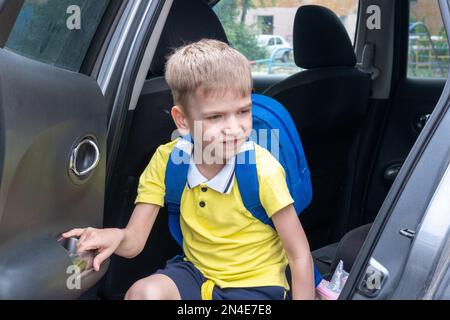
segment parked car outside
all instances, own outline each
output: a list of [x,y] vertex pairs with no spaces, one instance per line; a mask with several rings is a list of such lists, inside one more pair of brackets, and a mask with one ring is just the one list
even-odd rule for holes
[[259,35],[257,39],[259,47],[267,48],[266,49],[270,58],[275,53],[273,59],[281,60],[283,62],[287,62],[290,56],[290,52],[292,52],[292,45],[281,36],[275,35]]

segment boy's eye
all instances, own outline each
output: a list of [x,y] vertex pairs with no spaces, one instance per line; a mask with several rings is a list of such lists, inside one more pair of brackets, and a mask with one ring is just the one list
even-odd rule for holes
[[250,109],[244,109],[240,111],[240,114],[245,114],[250,112]]
[[207,116],[206,119],[209,120],[215,120],[220,118],[222,116],[220,115],[214,115],[210,116]]

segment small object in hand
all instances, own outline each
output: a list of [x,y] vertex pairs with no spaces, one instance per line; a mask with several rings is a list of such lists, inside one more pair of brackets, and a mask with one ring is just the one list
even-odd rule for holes
[[345,284],[348,277],[348,273],[343,269],[343,261],[341,260],[338,265],[332,277],[331,281],[323,280],[320,283],[316,288],[316,295],[319,300],[337,300]]

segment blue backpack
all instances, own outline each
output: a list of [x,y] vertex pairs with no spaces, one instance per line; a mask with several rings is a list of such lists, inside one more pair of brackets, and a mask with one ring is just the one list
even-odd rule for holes
[[[285,108],[277,101],[269,97],[257,94],[252,94],[252,104],[253,132],[264,134],[253,134],[250,139],[272,152],[278,153],[278,160],[285,170],[287,185],[294,201],[294,206],[298,215],[310,204],[312,197],[312,190],[310,174],[299,135],[294,122]],[[189,166],[190,153],[181,147],[175,147],[169,157],[165,177],[165,185],[166,189],[165,202],[168,212],[170,233],[182,248],[182,236],[180,224],[180,207],[181,197],[186,184]],[[246,161],[237,161],[235,167],[235,175],[244,205],[251,214],[262,222],[274,227],[273,223],[266,213],[260,201],[259,194],[259,185],[255,160],[255,150],[251,149],[237,155],[244,157]],[[316,286],[320,283],[322,277],[316,267],[314,268]],[[188,146],[192,143],[192,138],[188,136],[182,137]],[[272,144],[273,139],[278,139],[278,143]]]

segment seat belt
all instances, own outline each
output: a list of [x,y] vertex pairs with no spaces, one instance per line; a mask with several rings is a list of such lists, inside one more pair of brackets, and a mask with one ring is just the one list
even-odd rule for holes
[[375,49],[375,45],[373,44],[368,43],[364,45],[361,62],[357,64],[358,69],[362,71],[370,74],[372,80],[376,79],[379,75],[380,73],[379,69],[374,66]]

